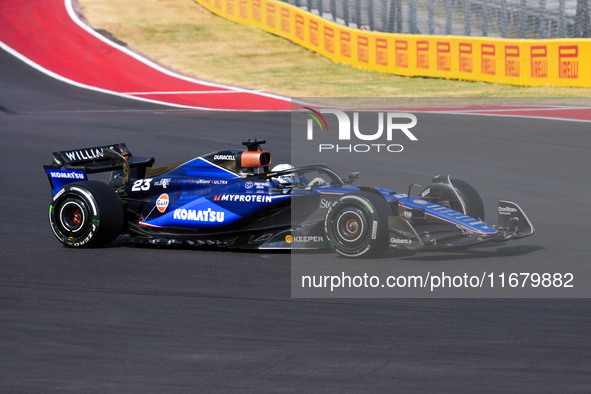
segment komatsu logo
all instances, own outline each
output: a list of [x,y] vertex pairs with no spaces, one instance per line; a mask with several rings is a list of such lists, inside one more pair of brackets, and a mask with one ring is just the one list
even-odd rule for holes
[[[319,114],[332,114],[336,116],[338,123],[338,141],[349,141],[355,139],[374,143],[350,144],[329,144],[323,143],[318,146],[320,152],[330,151],[355,153],[378,152],[389,152],[394,153],[403,151],[403,146],[399,144],[393,144],[389,143],[394,139],[395,131],[401,131],[410,141],[418,141],[417,137],[409,130],[417,125],[417,119],[415,115],[409,113],[389,112],[377,112],[377,118],[378,122],[377,131],[362,132],[360,124],[361,122],[359,112],[353,112],[353,122],[347,113],[341,110],[329,109],[323,109],[319,111],[313,111],[314,114],[309,114],[313,119],[307,119],[307,140],[314,140],[314,120],[325,134],[328,130],[328,125],[325,131],[321,124],[327,125],[324,118]],[[385,133],[385,141],[379,144],[377,140],[384,140]],[[409,120],[410,122],[404,123],[404,119]],[[319,116],[322,121],[320,123]]]
[[84,174],[82,173],[68,172],[50,172],[50,176],[53,178],[57,178],[76,179],[84,179]]
[[210,208],[206,210],[198,210],[176,209],[173,214],[174,219],[191,221],[204,222],[224,222],[224,212],[214,211]]

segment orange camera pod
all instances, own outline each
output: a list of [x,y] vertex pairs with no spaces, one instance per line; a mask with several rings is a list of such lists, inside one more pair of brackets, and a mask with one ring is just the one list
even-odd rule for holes
[[239,156],[237,161],[238,166],[243,168],[250,167],[254,168],[263,167],[269,166],[271,162],[271,154],[267,151],[243,151]]

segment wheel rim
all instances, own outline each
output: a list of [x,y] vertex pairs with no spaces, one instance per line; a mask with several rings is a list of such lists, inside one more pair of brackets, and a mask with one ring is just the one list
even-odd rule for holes
[[336,226],[337,234],[342,241],[347,244],[354,244],[359,240],[364,232],[365,226],[365,219],[358,209],[351,209],[341,212],[337,219]]
[[329,209],[325,217],[324,229],[329,242],[330,247],[340,254],[347,257],[376,257],[388,247],[387,216],[393,214],[385,199],[370,192],[361,191],[342,196]]
[[64,234],[71,236],[77,235],[82,232],[87,227],[88,219],[88,211],[85,204],[81,201],[77,199],[69,199],[60,206],[58,215],[60,228],[64,231]]

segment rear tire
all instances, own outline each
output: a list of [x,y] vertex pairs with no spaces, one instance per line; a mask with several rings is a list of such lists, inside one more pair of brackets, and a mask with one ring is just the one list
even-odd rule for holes
[[55,194],[49,209],[49,222],[54,234],[58,240],[68,247],[81,248],[100,247],[106,245],[116,239],[123,229],[124,219],[124,214],[121,200],[112,188],[104,183],[96,181],[86,181],[67,184]]
[[325,232],[330,246],[338,253],[347,257],[376,257],[385,251],[389,244],[388,235],[388,216],[392,214],[391,210],[385,199],[371,192],[356,192],[342,195],[329,209],[325,218]]

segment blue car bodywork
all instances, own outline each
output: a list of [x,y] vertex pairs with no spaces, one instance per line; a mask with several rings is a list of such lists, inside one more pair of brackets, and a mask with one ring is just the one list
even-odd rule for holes
[[[74,247],[94,247],[106,244],[123,234],[133,243],[163,244],[212,245],[249,249],[320,249],[330,247],[346,257],[364,257],[378,255],[388,247],[418,251],[474,245],[485,242],[500,242],[532,235],[535,228],[517,204],[507,201],[499,201],[499,224],[496,228],[484,223],[484,210],[478,193],[468,184],[445,175],[435,177],[431,185],[415,197],[397,191],[352,185],[358,175],[352,173],[348,179],[342,179],[325,164],[317,164],[276,172],[270,170],[271,154],[260,147],[265,141],[244,142],[246,149],[229,149],[212,152],[181,164],[153,168],[154,158],[133,156],[124,144],[81,149],[53,153],[53,164],[44,166],[52,188],[49,218],[53,232],[64,245]],[[88,173],[112,172],[109,183],[88,180]]]

